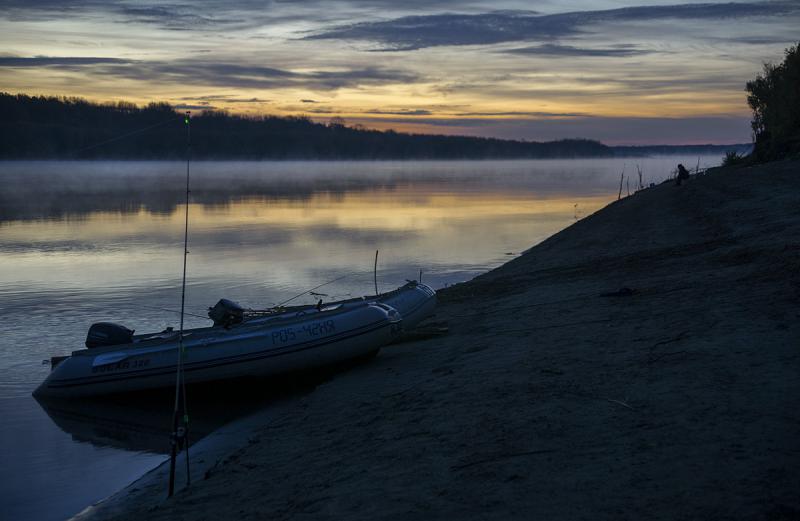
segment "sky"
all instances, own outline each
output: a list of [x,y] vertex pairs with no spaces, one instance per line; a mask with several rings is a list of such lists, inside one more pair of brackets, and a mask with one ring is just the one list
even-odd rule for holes
[[135,1],[113,0],[0,0],[0,92],[82,97],[95,101],[167,102],[186,110],[220,109],[235,113],[307,116],[323,122],[339,116],[349,125],[412,132],[481,136],[540,141],[567,138],[591,138],[610,144],[660,144],[743,143],[751,141],[745,85],[768,62],[781,62],[784,49],[800,41],[800,0],[716,2],[670,4],[669,0],[465,1],[321,0]]

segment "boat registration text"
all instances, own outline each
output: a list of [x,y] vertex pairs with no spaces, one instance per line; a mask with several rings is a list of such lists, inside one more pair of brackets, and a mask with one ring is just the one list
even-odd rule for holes
[[273,345],[278,344],[283,344],[294,341],[299,337],[304,335],[314,337],[331,334],[336,332],[336,328],[333,320],[327,320],[327,321],[304,325],[301,327],[290,327],[274,331],[271,338]]

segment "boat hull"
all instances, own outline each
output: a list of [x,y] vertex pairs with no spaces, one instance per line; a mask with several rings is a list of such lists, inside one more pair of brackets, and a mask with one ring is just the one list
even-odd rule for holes
[[401,314],[403,321],[403,328],[407,330],[413,329],[423,320],[433,315],[437,304],[436,293],[432,288],[424,284],[415,282],[410,282],[394,291],[380,295],[376,300],[390,306],[395,309]]
[[[401,317],[396,311],[385,305],[365,303],[361,305],[308,316],[298,313],[290,317],[284,316],[256,324],[246,324],[228,329],[219,327],[190,330],[185,333],[183,365],[186,383],[196,383],[247,377],[262,377],[322,367],[373,353],[393,340],[401,329]],[[141,339],[138,343],[109,348],[81,350],[59,363],[34,393],[38,396],[67,397],[95,396],[174,386],[178,359],[178,341],[176,336],[170,339]]]

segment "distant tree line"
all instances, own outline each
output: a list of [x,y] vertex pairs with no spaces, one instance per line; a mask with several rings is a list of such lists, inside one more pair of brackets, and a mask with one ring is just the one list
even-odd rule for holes
[[[531,142],[485,138],[413,134],[349,127],[341,120],[335,119],[329,124],[316,123],[306,117],[244,116],[216,111],[205,111],[191,117],[191,157],[201,159],[456,159],[594,157],[614,155],[611,148],[596,141],[575,139],[546,142]],[[102,158],[125,159],[164,159],[185,157],[186,137],[183,115],[168,103],[151,103],[143,107],[125,102],[98,104],[82,99],[0,93],[0,159],[89,159]]]
[[615,146],[611,147],[617,157],[638,157],[656,155],[669,155],[673,154],[690,155],[698,155],[723,154],[730,153],[741,155],[749,153],[752,149],[753,145],[749,143],[741,144],[719,145],[710,144],[690,145],[646,145],[624,146]]
[[[755,145],[751,158],[756,161],[767,161],[792,156],[800,156],[800,44],[785,50],[785,60],[777,65],[765,64],[762,74],[746,84],[747,98],[749,105],[753,111],[752,128]],[[736,162],[736,158],[727,158],[728,162]]]

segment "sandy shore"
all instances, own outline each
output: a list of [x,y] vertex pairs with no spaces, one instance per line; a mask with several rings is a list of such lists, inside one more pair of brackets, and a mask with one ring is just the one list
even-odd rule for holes
[[242,420],[199,447],[196,481],[167,502],[163,497],[165,468],[160,468],[83,516],[89,519],[367,519],[794,519],[800,516],[800,164],[786,162],[755,168],[714,171],[679,187],[667,183],[614,203],[556,235],[497,270],[442,292],[437,319],[449,322],[449,336],[388,347],[371,362],[340,375],[306,396]]

